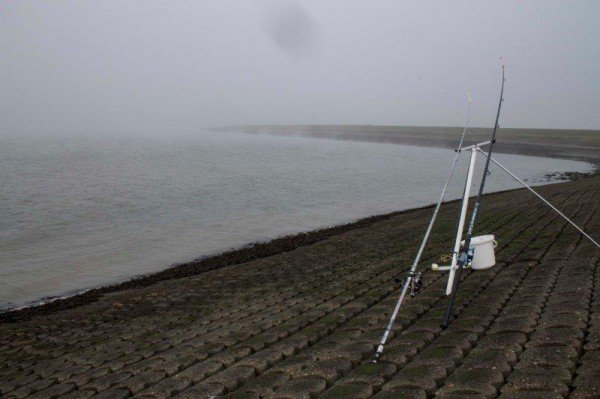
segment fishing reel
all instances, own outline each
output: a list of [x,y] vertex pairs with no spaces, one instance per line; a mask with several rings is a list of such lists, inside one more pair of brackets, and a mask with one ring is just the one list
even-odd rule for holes
[[[410,280],[410,296],[413,297],[421,290],[422,286],[422,272],[409,271],[404,279],[403,288],[406,283]],[[394,283],[400,283],[403,281],[398,277],[394,277]]]
[[410,272],[409,275],[413,274],[412,275],[411,281],[410,292],[411,297],[414,297],[421,290],[422,286],[422,273],[420,272]]
[[[463,268],[467,268],[471,267],[472,262],[474,254],[474,248],[472,247],[465,251],[461,251],[459,255],[459,263],[462,263],[464,265]],[[453,267],[450,265],[442,266],[434,262],[431,266],[431,271],[448,271]],[[440,256],[440,260],[444,263],[448,262],[453,258],[452,254],[445,254]]]
[[464,265],[470,265],[473,259],[474,253],[474,248],[470,246],[467,250],[462,252],[460,258],[460,262]]

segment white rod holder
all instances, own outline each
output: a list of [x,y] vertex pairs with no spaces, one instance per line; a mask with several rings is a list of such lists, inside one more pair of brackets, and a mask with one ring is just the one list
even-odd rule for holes
[[482,142],[472,145],[461,148],[461,151],[467,150],[471,150],[474,148],[478,148],[485,145],[491,144],[491,141],[486,141]]
[[449,271],[448,280],[446,291],[446,295],[450,295],[452,291],[455,273],[458,262],[458,256],[460,249],[465,222],[473,176],[474,169],[478,147],[475,146],[471,148],[471,157],[464,191],[461,211],[458,225],[456,233],[456,237],[452,256],[452,260]]

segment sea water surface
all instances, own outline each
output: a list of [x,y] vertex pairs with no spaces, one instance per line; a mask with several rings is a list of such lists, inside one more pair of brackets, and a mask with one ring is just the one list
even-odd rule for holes
[[[0,308],[14,307],[49,296],[63,295],[161,270],[172,264],[287,234],[348,222],[366,216],[421,206],[436,202],[455,152],[449,150],[371,143],[288,137],[214,133],[200,133],[191,137],[163,138],[89,138],[0,137]],[[544,175],[549,172],[588,171],[592,166],[584,162],[511,155],[498,155],[513,171],[533,184],[546,182]],[[447,198],[458,198],[461,193],[468,160],[464,153]],[[491,175],[486,191],[495,191],[518,186],[499,170]]]

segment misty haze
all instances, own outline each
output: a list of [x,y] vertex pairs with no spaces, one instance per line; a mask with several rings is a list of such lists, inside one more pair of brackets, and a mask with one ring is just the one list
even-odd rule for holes
[[387,1],[329,0],[78,1],[0,0],[0,397],[79,398],[363,398],[554,397],[592,398],[598,391],[600,239],[600,3],[593,1]]

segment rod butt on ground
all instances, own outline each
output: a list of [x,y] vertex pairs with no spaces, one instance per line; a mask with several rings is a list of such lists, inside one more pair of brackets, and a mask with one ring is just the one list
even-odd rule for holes
[[375,352],[372,360],[372,364],[373,363],[377,364],[382,354],[384,347],[384,345],[383,344],[379,344],[376,351]]
[[454,297],[451,297],[448,305],[446,308],[444,315],[440,324],[440,327],[444,330],[446,329],[449,323],[451,317],[453,305],[454,303]]

